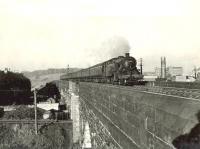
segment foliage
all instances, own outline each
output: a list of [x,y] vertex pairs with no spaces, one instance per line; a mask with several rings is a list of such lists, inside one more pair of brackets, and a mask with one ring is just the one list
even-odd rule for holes
[[2,105],[10,105],[15,103],[16,104],[27,104],[31,102],[30,96],[31,90],[31,84],[30,79],[29,79],[22,74],[20,73],[16,73],[8,71],[9,72],[5,73],[2,71],[0,71],[0,100],[1,98],[0,103]]
[[22,74],[20,73],[16,73],[8,71],[9,72],[5,73],[2,71],[0,71],[0,89],[2,90],[6,89],[5,90],[13,89],[11,88],[16,89],[20,89],[29,90],[30,92],[31,87],[31,83],[29,79]]
[[[54,148],[60,149],[65,148],[69,143],[69,139],[67,135],[66,137],[66,133],[64,129],[58,125],[56,124],[50,124],[52,125],[47,125],[42,128],[41,127],[40,134],[43,134],[38,136],[41,138],[39,140],[41,141],[37,142],[36,141],[36,146],[37,148],[44,147],[48,149],[49,148],[55,149]],[[49,142],[47,146],[46,142]],[[43,141],[40,140],[44,139],[43,140]]]
[[[45,101],[46,100],[49,98],[55,98],[55,99],[57,103],[59,98],[60,100],[60,93],[58,88],[55,83],[51,82],[50,83],[46,83],[45,87],[41,88],[38,92],[38,95],[43,95],[41,96],[46,97]],[[37,100],[42,100],[40,99],[39,99]]]
[[[3,117],[3,119],[16,119],[14,120],[19,119],[34,119],[35,117],[34,108],[30,108],[24,105],[21,105],[17,107],[16,110],[10,111],[5,113]],[[38,119],[42,119],[43,118],[43,114],[45,111],[45,110],[38,108],[37,109],[37,117]]]
[[[59,125],[60,124],[55,124],[51,123],[51,124],[40,125],[38,135],[36,135],[34,129],[34,125],[32,124],[11,124],[7,125],[3,124],[0,124],[0,149],[62,149],[67,148],[68,145],[69,147],[70,139],[68,135],[67,136],[66,130]],[[16,110],[14,110],[5,114],[3,118],[10,119],[34,119],[34,108],[30,108],[26,106],[22,105],[17,107]],[[42,116],[44,112],[44,110],[38,108],[38,119],[42,119]]]
[[49,124],[51,125],[46,125],[42,127],[38,135],[35,135],[34,130],[34,126],[30,127],[30,125],[23,125],[17,129],[15,130],[8,126],[4,125],[0,125],[0,129],[3,131],[0,131],[0,148],[5,149],[52,149],[62,149],[67,148],[68,145],[69,147],[69,139],[67,135],[66,137],[66,133],[64,129],[58,125],[54,124]]

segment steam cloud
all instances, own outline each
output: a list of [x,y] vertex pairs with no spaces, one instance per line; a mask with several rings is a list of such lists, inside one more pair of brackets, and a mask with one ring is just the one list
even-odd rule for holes
[[86,57],[91,57],[88,59],[87,66],[88,67],[89,67],[96,64],[103,62],[115,57],[121,56],[125,56],[125,53],[128,53],[130,49],[130,46],[128,40],[127,40],[123,37],[119,36],[115,36],[113,37],[103,41],[100,45],[95,48],[93,48],[92,53],[88,53],[90,54]]
[[118,36],[114,36],[116,37],[113,37],[103,42],[100,49],[102,50],[100,51],[104,51],[105,55],[106,55],[110,58],[112,58],[120,56],[124,56],[126,54],[124,53],[129,53],[130,47],[129,43],[125,38]]

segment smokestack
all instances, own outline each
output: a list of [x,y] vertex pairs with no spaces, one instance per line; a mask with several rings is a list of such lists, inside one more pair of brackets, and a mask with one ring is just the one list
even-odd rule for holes
[[161,57],[161,78],[164,78],[162,79],[166,78],[166,58],[165,57]]
[[129,53],[125,53],[125,57],[129,57]]

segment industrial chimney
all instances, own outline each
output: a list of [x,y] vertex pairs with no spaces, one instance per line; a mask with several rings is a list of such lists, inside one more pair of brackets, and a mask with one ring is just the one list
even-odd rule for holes
[[166,77],[166,58],[165,57],[161,57],[161,78],[165,79]]

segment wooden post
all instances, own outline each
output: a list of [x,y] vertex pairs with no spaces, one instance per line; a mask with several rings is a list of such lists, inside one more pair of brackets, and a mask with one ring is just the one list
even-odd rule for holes
[[35,134],[37,135],[38,134],[38,130],[37,119],[37,96],[36,89],[34,89],[34,102],[35,116]]
[[140,73],[143,74],[143,65],[142,58],[140,58]]
[[197,69],[195,65],[194,70],[194,78],[197,79]]

